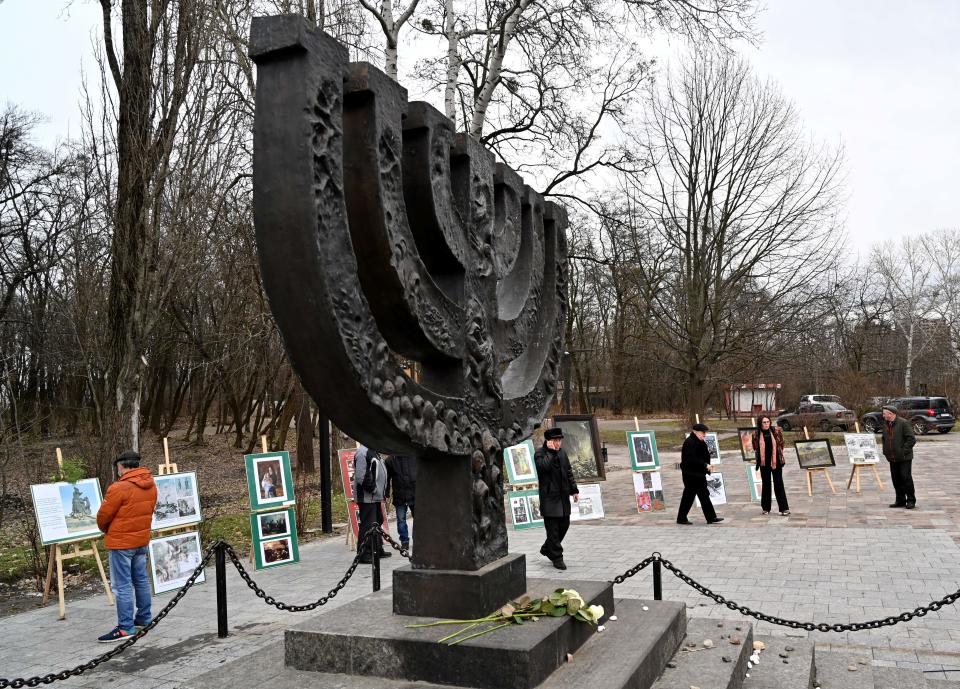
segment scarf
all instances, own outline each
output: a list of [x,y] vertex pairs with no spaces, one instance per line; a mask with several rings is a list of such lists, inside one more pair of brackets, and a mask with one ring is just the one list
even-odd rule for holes
[[[770,435],[773,443],[773,447],[771,469],[775,469],[779,466],[783,466],[782,451],[781,449],[782,443],[778,441],[778,433],[779,429],[775,429],[771,428]],[[759,453],[761,466],[766,466],[766,450],[764,433],[761,429],[757,431]]]

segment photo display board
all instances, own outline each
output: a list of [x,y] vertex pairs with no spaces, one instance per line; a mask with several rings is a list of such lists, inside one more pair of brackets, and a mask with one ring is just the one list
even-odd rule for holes
[[[723,477],[722,473],[715,472],[706,476],[706,482],[711,502],[714,506],[723,505],[727,502]],[[699,507],[700,503],[698,498],[696,502]]]
[[[150,540],[149,547],[151,570],[154,592],[158,594],[177,589],[182,586],[201,562],[202,554],[198,532],[194,531]],[[201,572],[195,583],[205,582],[205,573]]]
[[286,506],[295,503],[293,480],[289,452],[276,452],[245,455],[248,489],[251,509],[255,511]]
[[660,472],[646,471],[648,472],[634,472],[633,477],[634,489],[638,512],[643,513],[663,510],[666,508],[662,485],[662,478]]
[[710,464],[716,465],[722,463],[722,459],[720,449],[717,433],[713,432],[708,432],[704,434],[704,441],[706,442],[710,456]]
[[634,471],[657,471],[661,468],[655,435],[655,431],[627,431],[627,443],[631,462],[631,466]]
[[[348,513],[355,540],[359,538],[359,507],[355,499],[353,487],[355,474],[354,463],[357,447],[338,450],[338,457],[341,473],[341,478],[347,503]],[[385,533],[389,533],[387,518],[387,507],[385,502],[381,502],[381,512],[383,519],[381,525]]]
[[509,507],[513,525],[515,529],[522,529],[543,526],[543,519],[540,508],[539,490],[529,489],[527,490],[513,491],[508,493]]
[[575,502],[573,496],[570,496],[571,514],[570,518],[572,522],[599,519],[604,518],[604,509],[602,499],[602,493],[600,484],[585,484],[578,486],[579,492],[578,500]]
[[30,486],[33,506],[36,517],[42,545],[100,536],[101,532],[97,526],[96,515],[102,503],[102,496],[99,480],[95,478],[88,478],[72,483],[62,482],[34,485]]
[[154,481],[157,487],[157,502],[154,510],[151,529],[160,530],[199,523],[201,519],[201,513],[197,479],[195,471],[158,476],[154,476]]
[[538,478],[534,457],[535,450],[533,441],[529,439],[523,443],[505,448],[503,452],[504,462],[509,483],[513,485],[537,484]]
[[849,460],[851,464],[875,464],[879,463],[881,453],[876,443],[875,436],[870,433],[846,433],[844,438],[848,453]]
[[294,508],[287,508],[282,510],[261,512],[250,514],[251,530],[256,570],[267,569],[283,565],[299,562],[299,553]]
[[751,496],[751,500],[758,503],[761,499],[762,485],[761,471],[752,465],[745,465],[747,482],[750,489]]
[[829,467],[836,466],[829,439],[813,439],[811,440],[799,440],[794,442],[800,468],[807,469]]

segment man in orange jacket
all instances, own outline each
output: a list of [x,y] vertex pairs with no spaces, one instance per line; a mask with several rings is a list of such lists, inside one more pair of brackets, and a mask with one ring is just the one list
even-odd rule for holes
[[147,569],[147,556],[154,508],[157,500],[157,489],[149,469],[140,467],[140,454],[127,450],[113,461],[119,478],[108,489],[97,515],[98,528],[105,533],[105,546],[108,551],[112,588],[116,598],[118,624],[116,628],[98,638],[99,642],[108,643],[117,642],[136,634],[137,628],[147,625],[151,620],[151,592]]

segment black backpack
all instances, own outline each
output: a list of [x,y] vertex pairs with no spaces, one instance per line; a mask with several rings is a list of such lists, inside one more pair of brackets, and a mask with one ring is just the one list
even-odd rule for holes
[[377,482],[377,469],[374,464],[381,461],[378,453],[374,450],[368,449],[366,458],[367,462],[365,473],[361,483],[361,487],[364,492],[371,494],[375,493]]

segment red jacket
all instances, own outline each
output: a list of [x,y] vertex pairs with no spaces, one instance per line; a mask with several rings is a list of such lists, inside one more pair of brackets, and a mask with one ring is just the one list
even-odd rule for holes
[[153,513],[157,498],[157,489],[149,469],[143,467],[127,471],[117,481],[110,485],[97,515],[97,523],[100,530],[106,534],[105,545],[107,549],[130,549],[145,546],[149,544]]

